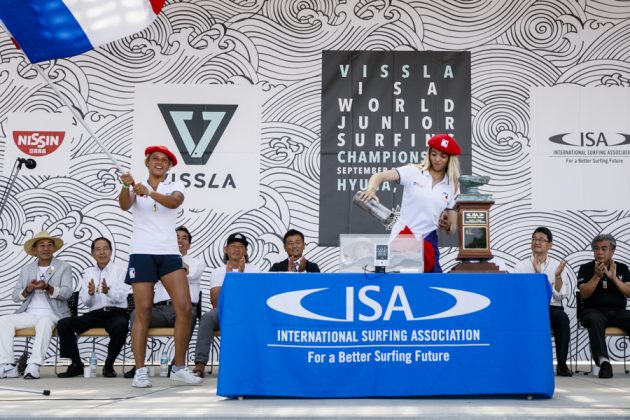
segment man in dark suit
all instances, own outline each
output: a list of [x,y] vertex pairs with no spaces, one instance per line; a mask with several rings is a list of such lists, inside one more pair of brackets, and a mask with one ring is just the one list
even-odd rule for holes
[[301,232],[291,228],[283,237],[284,248],[288,255],[288,258],[272,265],[270,272],[321,272],[317,264],[306,260],[302,255],[305,247],[304,236]]

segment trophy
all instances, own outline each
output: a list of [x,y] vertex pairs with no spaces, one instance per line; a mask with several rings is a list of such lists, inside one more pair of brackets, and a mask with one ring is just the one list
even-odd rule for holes
[[391,229],[397,219],[397,213],[393,210],[386,207],[376,200],[363,201],[360,196],[362,192],[358,191],[352,198],[353,203],[362,210],[366,212],[377,220],[388,229]]
[[490,209],[494,201],[491,195],[479,193],[478,188],[490,182],[490,177],[484,176],[463,175],[459,179],[462,191],[456,198],[456,209],[458,213],[459,253],[456,259],[460,261],[450,272],[499,272],[498,266],[490,261],[493,257],[490,248]]

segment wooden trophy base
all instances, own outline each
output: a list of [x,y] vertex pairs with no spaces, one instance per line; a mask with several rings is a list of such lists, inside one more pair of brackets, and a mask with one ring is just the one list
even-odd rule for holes
[[478,261],[480,260],[472,261],[462,260],[451,269],[449,273],[503,273],[495,263],[484,260]]

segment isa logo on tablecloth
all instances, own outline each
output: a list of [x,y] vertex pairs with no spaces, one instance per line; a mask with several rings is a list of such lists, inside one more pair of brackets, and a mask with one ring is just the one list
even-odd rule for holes
[[[325,294],[331,290],[327,288],[305,289],[281,293],[270,297],[266,302],[269,307],[279,312],[296,317],[317,320],[337,322],[371,321],[390,320],[394,312],[402,312],[406,321],[415,321],[447,318],[465,315],[480,311],[489,306],[491,302],[487,297],[480,294],[458,289],[435,287],[429,287],[428,290],[448,294],[453,300],[452,306],[445,308],[440,308],[437,312],[416,316],[413,309],[413,302],[409,300],[403,286],[394,286],[390,292],[381,293],[381,285],[366,285],[355,291],[355,287],[345,287],[345,315],[341,317],[332,317],[318,312],[322,309],[307,309],[302,301],[309,296],[316,294]],[[388,301],[385,305],[381,302],[384,298]],[[359,304],[355,306],[355,297]]]

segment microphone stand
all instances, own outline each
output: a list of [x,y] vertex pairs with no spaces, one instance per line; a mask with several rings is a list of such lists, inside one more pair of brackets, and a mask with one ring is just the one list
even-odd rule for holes
[[0,199],[0,216],[3,212],[13,187],[18,174],[21,169],[24,163],[28,169],[32,169],[36,167],[36,162],[32,159],[17,158],[11,173],[8,180],[8,184],[3,193]]

